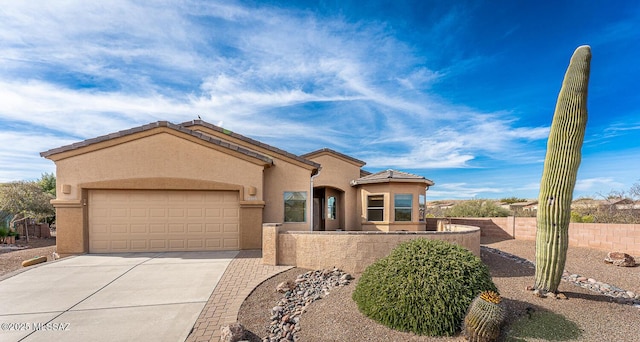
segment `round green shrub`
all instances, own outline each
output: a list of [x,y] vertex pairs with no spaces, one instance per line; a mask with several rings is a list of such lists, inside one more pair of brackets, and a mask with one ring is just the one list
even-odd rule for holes
[[368,267],[361,276],[352,297],[363,314],[395,330],[412,332],[420,335],[439,336],[452,336],[461,328],[463,318],[472,300],[483,291],[498,291],[491,278],[488,267],[477,257],[462,247],[441,240],[415,239],[399,245],[386,257],[379,260]]

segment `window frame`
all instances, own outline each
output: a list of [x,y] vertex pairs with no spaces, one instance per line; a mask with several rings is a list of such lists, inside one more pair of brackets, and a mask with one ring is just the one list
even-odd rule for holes
[[[384,222],[385,197],[384,194],[370,194],[368,195],[367,196],[367,221],[372,222]],[[371,217],[371,210],[380,211],[380,220],[372,220]],[[372,207],[371,202],[373,198],[379,198],[375,200],[380,200],[382,201],[381,206],[373,206]]]
[[[285,191],[283,194],[283,223],[307,223],[307,203],[308,197],[306,191]],[[288,208],[295,208],[293,204],[287,205],[288,201],[302,202],[302,207],[297,209],[302,211],[302,221],[287,219],[290,218],[296,219],[296,215],[300,215],[300,213],[292,212],[291,209],[288,210]],[[302,194],[305,200],[295,199],[287,199],[287,196],[292,197],[296,194]]]
[[[412,213],[413,215],[413,194],[409,193],[399,193],[394,195],[394,222],[412,222],[413,218]],[[409,206],[403,205],[398,205],[398,201],[407,201],[407,196],[409,201]],[[400,217],[398,216],[399,210],[403,211],[405,214]],[[408,209],[408,219],[403,219],[406,215]],[[406,197],[403,199],[400,197]]]

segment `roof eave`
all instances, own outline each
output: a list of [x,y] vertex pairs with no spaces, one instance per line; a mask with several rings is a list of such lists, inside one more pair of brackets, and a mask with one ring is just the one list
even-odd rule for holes
[[385,179],[362,180],[356,180],[352,181],[352,186],[364,185],[365,184],[388,183],[422,183],[428,186],[432,186],[436,183],[427,179],[413,179],[391,178],[387,178]]

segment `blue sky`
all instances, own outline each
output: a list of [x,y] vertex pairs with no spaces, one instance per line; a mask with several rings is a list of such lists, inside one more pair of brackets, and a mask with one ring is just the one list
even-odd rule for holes
[[553,1],[199,1],[2,1],[0,12],[0,182],[39,178],[42,172],[55,172],[54,163],[38,156],[40,151],[160,120],[179,123],[200,117],[204,120],[299,155],[327,146],[367,162],[366,169],[372,172],[392,168],[422,175],[436,182],[427,194],[428,200],[480,198],[537,197],[549,128],[564,73],[575,48],[586,43],[592,47],[592,68],[588,100],[589,118],[583,151],[583,159],[574,196],[593,196],[626,189],[640,180],[640,97],[637,91],[640,67],[640,5],[632,1]]

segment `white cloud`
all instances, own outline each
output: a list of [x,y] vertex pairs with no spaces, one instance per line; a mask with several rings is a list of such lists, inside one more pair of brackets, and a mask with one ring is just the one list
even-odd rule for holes
[[[348,22],[341,17],[325,18],[303,11],[295,12],[268,7],[248,7],[226,2],[174,2],[135,3],[126,1],[100,2],[67,2],[19,1],[4,4],[0,17],[0,70],[6,71],[0,77],[0,122],[20,123],[57,134],[48,148],[57,147],[56,142],[89,138],[159,120],[179,122],[195,119],[199,114],[204,119],[283,148],[304,152],[322,147],[340,147],[374,167],[417,168],[452,168],[471,167],[481,157],[497,160],[515,159],[524,162],[541,151],[528,143],[546,138],[548,127],[520,127],[509,112],[483,113],[474,109],[448,103],[429,91],[431,85],[482,59],[477,57],[457,64],[458,69],[432,70],[414,54],[412,47],[394,37],[388,27],[378,22]],[[446,36],[460,14],[454,12],[433,29],[434,39],[439,35]],[[26,154],[36,155],[44,149],[32,140],[25,140]]]
[[45,172],[55,172],[55,166],[52,162],[40,157],[39,153],[56,147],[68,144],[73,142],[73,140],[58,137],[50,134],[27,131],[6,131],[0,130],[0,146],[5,147],[0,150],[0,183],[16,180],[37,179]]
[[585,192],[592,191],[592,192],[601,191],[601,189],[605,189],[607,191],[620,188],[624,186],[624,184],[617,182],[613,178],[609,177],[595,177],[593,178],[577,179],[575,187],[575,191]]
[[475,186],[465,183],[444,183],[442,184],[437,184],[437,187],[431,188],[427,191],[427,198],[432,199],[461,199],[484,198],[488,194],[498,194],[504,192],[504,189],[498,187],[482,186]]

